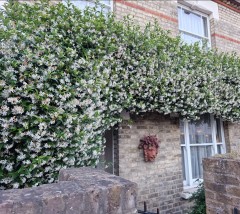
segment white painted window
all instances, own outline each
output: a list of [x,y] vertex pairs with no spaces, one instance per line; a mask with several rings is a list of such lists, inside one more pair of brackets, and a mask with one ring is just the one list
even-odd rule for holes
[[191,122],[180,120],[181,140],[182,162],[183,172],[184,186],[193,186],[198,185],[197,180],[201,180],[203,177],[202,159],[206,157],[212,156],[216,154],[220,154],[225,153],[225,147],[223,127],[221,119],[216,119],[212,116],[208,114],[204,114],[206,115],[201,116],[199,120],[195,121],[189,121]]
[[194,11],[194,12],[189,9],[185,8],[186,7],[179,6],[178,9],[178,15],[179,27],[180,35],[183,41],[189,44],[192,44],[198,41],[201,46],[206,44],[208,48],[209,47],[211,46],[210,41],[210,34],[209,21],[208,16],[205,15],[199,12]]
[[[95,5],[95,1],[93,0],[70,0],[71,3],[80,9],[83,9],[88,6],[89,7],[94,7]],[[102,9],[104,13],[110,12],[112,9],[112,0],[101,0],[98,2],[102,5],[97,9],[101,10]],[[63,1],[66,2],[65,0]]]

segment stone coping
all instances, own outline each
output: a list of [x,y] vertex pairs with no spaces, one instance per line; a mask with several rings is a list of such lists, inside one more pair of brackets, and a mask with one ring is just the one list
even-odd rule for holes
[[221,159],[219,158],[226,159],[230,159],[239,160],[240,162],[240,152],[236,151],[232,151],[234,152],[222,154],[218,154],[210,158],[218,158]]
[[76,214],[80,213],[89,214],[129,214],[136,213],[136,194],[137,188],[136,184],[120,177],[106,173],[104,171],[86,167],[87,168],[74,168],[61,170],[59,174],[59,183],[47,184],[37,187],[21,189],[4,190],[0,191],[0,214],[58,214]]

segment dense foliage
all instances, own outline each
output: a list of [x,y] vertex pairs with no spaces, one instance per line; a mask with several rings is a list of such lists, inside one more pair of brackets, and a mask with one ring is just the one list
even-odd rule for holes
[[186,118],[194,118],[204,113],[211,113],[221,117],[226,120],[235,121],[240,120],[240,78],[239,73],[240,59],[233,55],[219,55],[212,51],[204,51],[196,45],[190,46],[181,43],[179,38],[172,38],[156,24],[147,26],[144,31],[127,19],[122,22],[116,21],[111,14],[107,15],[90,8],[82,11],[70,5],[57,4],[53,5],[46,1],[39,3],[31,4],[19,3],[15,1],[6,6],[0,15],[0,141],[0,188],[16,188],[54,182],[60,168],[79,166],[95,165],[103,149],[103,142],[102,135],[106,129],[121,121],[120,114],[123,109],[136,112],[143,111],[157,111],[164,114],[177,113]]
[[189,199],[194,202],[193,207],[192,207],[190,212],[188,213],[191,214],[206,214],[206,210],[205,193],[204,184],[202,183],[198,186],[198,190],[194,193],[193,194],[191,198]]

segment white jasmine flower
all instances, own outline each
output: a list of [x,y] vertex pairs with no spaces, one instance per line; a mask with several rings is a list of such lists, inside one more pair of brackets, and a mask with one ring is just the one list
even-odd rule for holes
[[9,164],[5,167],[7,171],[11,172],[13,169],[12,165],[10,164]]
[[12,110],[12,113],[15,114],[21,114],[25,111],[24,110],[21,106],[14,106]]
[[4,116],[6,116],[8,112],[9,108],[8,106],[4,105],[2,107],[1,105],[0,113]]
[[15,189],[19,188],[19,183],[13,183],[13,188]]
[[3,80],[0,80],[0,86],[5,86],[6,84],[7,83]]
[[26,181],[26,178],[25,177],[21,177],[22,184],[23,183],[27,182]]
[[7,99],[8,101],[9,102],[14,105],[15,104],[19,103],[19,98],[17,97],[11,97]]
[[48,98],[42,101],[43,106],[44,105],[49,105],[51,100]]

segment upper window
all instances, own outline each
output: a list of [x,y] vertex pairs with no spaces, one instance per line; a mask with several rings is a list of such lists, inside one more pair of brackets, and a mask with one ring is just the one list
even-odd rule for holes
[[200,13],[191,12],[191,11],[186,9],[182,7],[178,7],[178,13],[179,27],[180,33],[182,40],[189,44],[194,44],[192,43],[198,42],[202,47],[205,43],[209,48],[210,46],[209,23],[208,18],[208,17],[203,15]]
[[225,149],[224,136],[222,122],[220,119],[216,119],[208,114],[201,116],[200,120],[194,121],[189,121],[191,122],[180,120],[181,140],[182,162],[183,171],[184,185],[191,186],[198,185],[196,181],[203,178],[203,174],[202,161],[203,158],[212,156],[212,155],[225,153]]
[[[81,9],[83,9],[88,6],[89,7],[94,7],[95,5],[95,0],[71,0],[70,2],[77,7]],[[106,13],[112,10],[112,1],[110,0],[100,0],[99,3],[100,3],[102,7],[100,8],[100,7],[99,5],[99,10],[102,8],[105,13]]]

